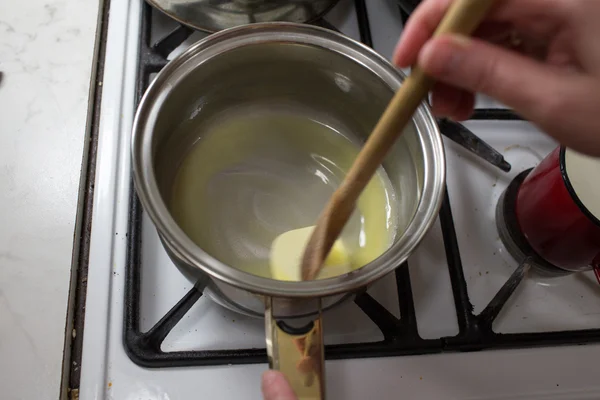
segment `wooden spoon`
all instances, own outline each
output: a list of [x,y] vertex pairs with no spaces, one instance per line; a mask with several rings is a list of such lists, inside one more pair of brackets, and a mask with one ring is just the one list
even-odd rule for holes
[[[353,212],[357,199],[383,161],[388,151],[402,132],[416,110],[433,86],[433,80],[416,66],[394,96],[340,186],[334,193],[319,218],[304,252],[302,263],[302,280],[312,280],[317,276],[327,255]],[[480,23],[496,0],[454,0],[433,36],[450,33],[470,35]]]

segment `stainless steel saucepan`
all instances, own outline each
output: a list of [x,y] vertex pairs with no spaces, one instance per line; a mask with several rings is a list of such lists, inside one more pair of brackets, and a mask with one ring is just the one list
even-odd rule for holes
[[314,26],[284,23],[266,23],[249,25],[220,32],[197,43],[167,65],[157,76],[146,92],[137,111],[134,125],[132,149],[135,184],[141,203],[156,227],[166,250],[178,268],[192,280],[208,282],[204,292],[218,303],[240,313],[266,318],[267,345],[271,366],[287,373],[302,398],[323,398],[325,389],[323,379],[321,311],[350,298],[402,264],[416,247],[433,224],[441,204],[445,180],[445,163],[442,141],[436,124],[426,104],[419,107],[410,126],[394,146],[383,166],[395,189],[399,221],[395,241],[388,251],[367,265],[346,275],[323,280],[303,282],[282,282],[246,273],[220,261],[194,243],[175,222],[165,200],[170,197],[174,175],[181,160],[199,137],[178,132],[195,132],[179,128],[198,119],[209,118],[235,105],[264,101],[293,100],[305,110],[314,110],[314,119],[331,118],[340,122],[354,133],[366,138],[404,78],[389,62],[368,47],[337,33]]

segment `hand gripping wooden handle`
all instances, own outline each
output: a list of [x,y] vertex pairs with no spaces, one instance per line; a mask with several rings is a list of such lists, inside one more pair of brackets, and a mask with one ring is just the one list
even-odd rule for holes
[[[428,94],[434,81],[416,66],[394,96],[351,167],[342,183],[332,197],[321,215],[305,250],[302,266],[303,280],[314,279],[320,270],[323,262],[349,218],[359,196],[385,158],[388,151],[400,135],[418,107]],[[483,19],[496,0],[455,0],[452,4],[435,32],[434,36],[450,33],[470,35]]]

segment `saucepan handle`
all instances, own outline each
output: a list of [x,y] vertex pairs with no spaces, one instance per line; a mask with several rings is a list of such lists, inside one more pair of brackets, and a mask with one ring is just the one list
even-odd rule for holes
[[297,396],[301,400],[325,400],[324,361],[324,352],[321,309],[321,303],[319,299],[319,311],[315,319],[303,327],[299,328],[290,326],[283,321],[277,321],[273,314],[273,299],[267,296],[265,312],[266,344],[269,364],[270,368],[284,373]]

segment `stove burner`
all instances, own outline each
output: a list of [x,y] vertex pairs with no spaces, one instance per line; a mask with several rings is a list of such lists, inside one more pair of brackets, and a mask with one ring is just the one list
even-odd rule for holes
[[[325,346],[326,359],[348,359],[398,356],[497,349],[593,343],[600,342],[600,329],[590,329],[553,332],[509,333],[498,334],[493,331],[493,323],[512,294],[530,270],[531,258],[525,259],[479,315],[474,314],[463,268],[449,195],[447,189],[439,216],[459,331],[456,336],[424,339],[419,334],[410,274],[406,262],[395,270],[395,278],[401,319],[396,317],[368,293],[359,294],[353,301],[381,331],[384,340],[376,342],[330,344]],[[126,353],[134,363],[147,368],[171,368],[175,367],[267,363],[267,356],[265,348],[163,351],[162,344],[169,333],[203,295],[201,283],[194,287],[151,328],[144,333],[141,329],[141,278],[143,267],[141,258],[142,216],[141,206],[132,184],[130,196],[127,261],[125,269],[123,341]],[[145,3],[141,24],[142,35],[138,66],[137,95],[138,102],[149,84],[151,75],[160,71],[169,61],[165,57],[193,31],[186,27],[179,27],[157,42],[151,43],[152,7]],[[511,167],[500,155],[463,126],[441,123],[443,134],[496,167],[506,171]],[[366,0],[354,0],[356,15],[361,41],[368,46],[373,46]],[[471,119],[516,121],[523,119],[509,109],[477,109]],[[79,352],[71,372],[71,379],[79,379],[81,356]],[[332,29],[324,18],[314,23]],[[93,186],[87,188],[88,198],[93,198]],[[401,12],[402,18],[406,22],[409,13]],[[84,336],[78,331],[77,338]]]
[[522,263],[529,258],[528,262],[535,270],[539,274],[545,277],[557,277],[569,275],[574,272],[562,269],[544,260],[534,251],[521,231],[518,224],[515,208],[518,191],[520,186],[532,169],[528,169],[515,177],[500,197],[497,204],[495,216],[498,233],[501,240],[511,256],[519,263]]

